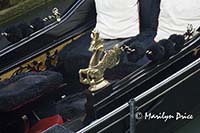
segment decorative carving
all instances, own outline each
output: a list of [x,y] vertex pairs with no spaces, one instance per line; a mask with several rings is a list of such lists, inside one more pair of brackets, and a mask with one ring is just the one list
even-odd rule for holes
[[92,40],[90,46],[89,51],[93,52],[93,54],[90,60],[89,67],[85,69],[81,69],[79,70],[80,82],[84,84],[89,84],[90,86],[89,90],[92,91],[96,91],[109,84],[109,82],[108,81],[104,79],[104,73],[107,68],[109,68],[110,69],[119,64],[120,59],[121,49],[117,46],[119,45],[114,46],[112,49],[108,50],[105,51],[104,48],[103,40],[99,37],[99,33],[97,31],[93,31],[91,35]]
[[13,76],[17,75],[21,73],[35,71],[33,72],[37,72],[50,69],[56,66],[58,58],[58,52],[56,49],[52,55],[51,55],[49,51],[46,54],[46,60],[42,60],[42,62],[39,61],[35,61],[35,60],[28,64],[22,66],[18,66],[20,67],[11,75]]
[[58,8],[53,8],[52,12],[57,22],[60,22],[61,20],[61,14],[59,12]]
[[[187,30],[185,34],[184,35],[186,41],[190,40],[191,39],[196,35],[198,34],[199,36],[200,33],[199,28],[200,30],[200,26],[196,31],[195,27],[194,29],[192,24],[188,24]],[[194,51],[193,55],[196,56],[197,56],[200,50],[200,48],[196,48],[192,51]]]
[[46,59],[45,63],[46,69],[49,69],[55,67],[57,63],[58,59],[58,52],[56,49],[52,55],[51,56],[50,52],[47,52],[46,55]]
[[61,15],[58,9],[59,8],[53,8],[52,11],[52,15],[50,15],[44,18],[43,21],[48,21],[54,19],[58,22],[62,21],[61,20]]
[[199,32],[199,29],[195,29],[192,24],[188,24],[186,33],[184,35],[186,41],[190,40],[191,39],[198,34],[199,34],[200,30]]
[[13,76],[17,75],[21,73],[27,72],[34,71],[36,72],[41,71],[41,66],[44,64],[42,62],[32,61],[32,63],[30,64],[28,64],[24,66],[20,66],[12,75]]

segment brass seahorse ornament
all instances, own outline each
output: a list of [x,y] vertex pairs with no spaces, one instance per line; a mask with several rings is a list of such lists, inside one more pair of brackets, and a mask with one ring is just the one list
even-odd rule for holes
[[108,50],[105,50],[103,40],[99,37],[99,33],[96,31],[92,31],[91,35],[92,41],[91,40],[89,51],[93,52],[93,54],[90,60],[88,68],[79,70],[80,81],[81,83],[90,85],[89,90],[93,92],[98,90],[109,84],[109,81],[105,80],[104,78],[104,74],[105,70],[109,68],[110,69],[119,64],[120,60],[121,49],[116,44],[112,49]]

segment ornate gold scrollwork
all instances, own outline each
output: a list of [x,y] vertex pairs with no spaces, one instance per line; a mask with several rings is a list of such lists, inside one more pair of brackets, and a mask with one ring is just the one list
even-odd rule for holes
[[18,69],[16,69],[13,73],[11,77],[17,75],[21,73],[30,72],[32,71],[37,72],[46,70],[50,69],[54,67],[56,67],[58,59],[58,52],[55,48],[54,52],[52,52],[52,55],[49,51],[47,52],[46,53],[46,58],[41,58],[41,60],[40,61],[34,60],[24,65],[19,66]]
[[104,79],[104,73],[107,68],[109,68],[110,69],[119,64],[120,59],[121,49],[117,46],[119,45],[114,46],[112,49],[108,50],[104,50],[104,46],[103,41],[99,36],[99,34],[97,31],[93,31],[91,35],[92,40],[90,46],[89,51],[93,52],[93,54],[90,60],[89,67],[85,69],[80,69],[79,71],[80,81],[81,83],[90,85],[89,91],[96,91],[100,89],[109,84],[109,82],[108,81]]
[[13,73],[11,77],[18,75],[18,74],[32,71],[36,72],[41,71],[41,68],[43,64],[42,62],[34,61],[33,61],[29,64],[27,64],[23,66],[19,66],[19,68]]

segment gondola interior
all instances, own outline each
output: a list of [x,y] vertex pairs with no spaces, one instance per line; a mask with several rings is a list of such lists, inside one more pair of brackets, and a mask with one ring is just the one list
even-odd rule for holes
[[[147,50],[143,52],[151,60],[145,64],[137,67],[129,65],[119,65],[110,70],[106,70],[104,77],[111,83],[103,87],[99,91],[91,92],[88,88],[91,86],[80,83],[79,70],[87,67],[91,59],[92,53],[88,51],[91,43],[91,34],[96,22],[96,18],[95,5],[93,0],[71,0],[67,2],[63,0],[57,2],[48,4],[44,13],[40,13],[40,10],[44,10],[42,6],[31,11],[29,11],[31,15],[35,14],[34,18],[23,14],[19,18],[15,18],[0,25],[1,32],[0,39],[0,133],[30,133],[45,132],[43,133],[56,132],[60,133],[69,132],[106,132],[130,132],[130,113],[128,107],[122,109],[116,114],[106,119],[109,114],[122,106],[134,98],[139,100],[135,101],[136,107],[136,111],[144,114],[149,112],[153,113],[166,112],[173,114],[179,112],[185,115],[191,114],[197,119],[199,115],[198,112],[200,111],[198,98],[200,93],[197,84],[200,78],[199,70],[200,44],[200,31],[195,29],[193,34],[193,29],[186,31],[185,37],[183,41],[177,41],[172,51],[165,49],[165,54],[160,50],[162,44],[159,44],[155,47],[151,47]],[[136,133],[150,132],[161,133],[168,133],[170,132],[179,133],[187,130],[193,121],[186,121],[168,120],[164,123],[163,120],[148,120],[144,119],[137,119],[135,127]],[[152,32],[155,36],[158,23],[157,19],[151,17],[151,13],[156,11],[152,9],[158,8],[159,0],[151,0],[144,2],[146,0],[140,0],[140,19],[141,23],[140,28],[142,34],[145,31]],[[155,14],[156,18],[159,15],[159,9]],[[192,127],[194,132],[199,129]],[[4,10],[0,8],[0,12]],[[193,120],[198,122],[198,119]]]

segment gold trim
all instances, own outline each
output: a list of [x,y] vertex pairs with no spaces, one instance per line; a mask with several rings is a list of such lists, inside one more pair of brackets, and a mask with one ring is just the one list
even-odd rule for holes
[[58,62],[58,53],[67,45],[71,43],[73,43],[71,42],[78,39],[85,33],[81,33],[83,34],[78,35],[71,39],[61,44],[55,48],[52,49],[47,52],[44,53],[36,57],[31,60],[24,63],[23,64],[23,65],[18,66],[5,73],[1,75],[0,76],[0,81],[11,78],[11,77],[16,75],[20,73],[32,71],[44,71],[48,69],[47,66],[48,60],[50,64],[50,65],[55,66]]

